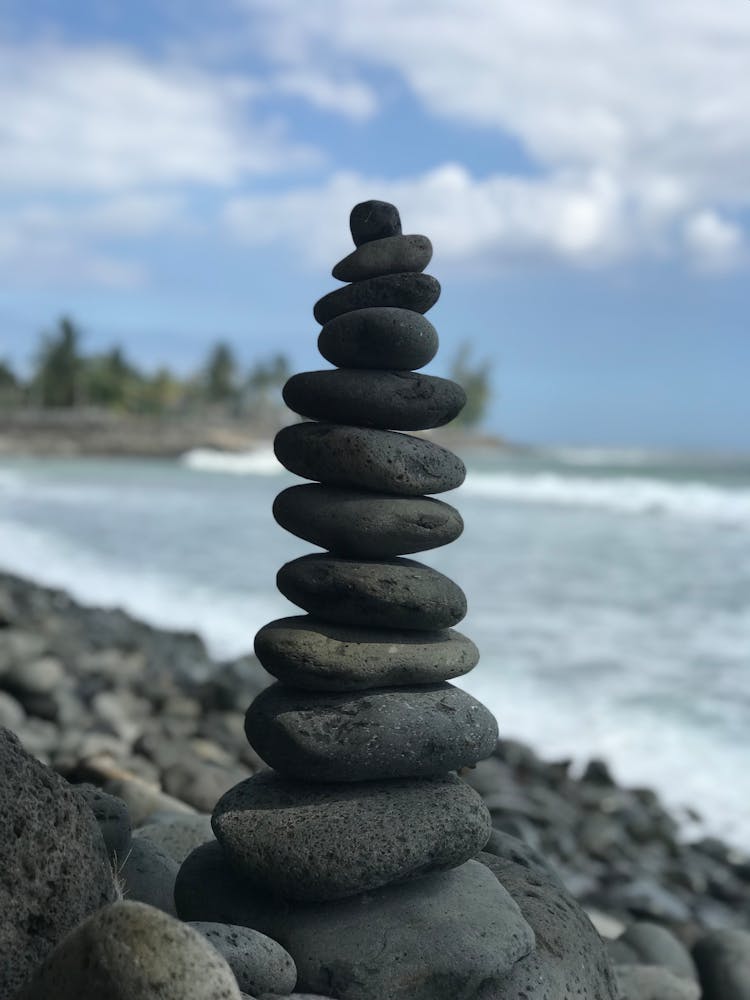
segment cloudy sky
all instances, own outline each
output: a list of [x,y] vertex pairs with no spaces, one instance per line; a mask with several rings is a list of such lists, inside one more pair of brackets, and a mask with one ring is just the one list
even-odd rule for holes
[[313,302],[335,285],[329,269],[351,249],[347,212],[356,201],[373,197],[395,201],[407,232],[424,232],[436,246],[431,270],[443,283],[442,299],[430,314],[441,335],[441,352],[430,370],[443,374],[464,339],[491,365],[496,395],[487,425],[518,440],[554,443],[750,450],[750,250],[750,1],[741,0],[415,0],[221,0],[199,5],[175,0],[0,0],[0,353],[21,367],[29,361],[38,333],[65,311],[80,321],[92,350],[119,340],[144,367],[167,363],[187,372],[216,338],[229,338],[245,361],[284,349],[299,369],[316,366]]

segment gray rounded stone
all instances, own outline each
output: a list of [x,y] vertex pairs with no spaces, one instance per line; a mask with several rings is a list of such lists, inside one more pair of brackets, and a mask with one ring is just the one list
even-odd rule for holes
[[467,608],[465,595],[459,586],[436,570],[409,559],[397,558],[386,560],[358,561],[325,553],[303,556],[282,566],[277,575],[277,587],[283,595],[306,611],[328,621],[379,628],[434,630],[451,628],[465,616]]
[[740,929],[721,929],[710,933],[699,940],[693,950],[693,955],[698,971],[703,993],[703,1000],[750,1000],[750,932]]
[[334,365],[346,368],[400,370],[420,369],[433,359],[438,349],[438,335],[433,325],[422,315],[411,310],[385,307],[372,307],[347,313],[330,321],[323,326],[318,338],[318,348],[323,357]]
[[144,837],[134,837],[131,843],[130,849],[119,872],[125,898],[148,904],[174,916],[176,912],[174,906],[174,886],[179,866],[161,847]]
[[179,865],[193,849],[203,843],[212,836],[212,831],[209,814],[201,813],[193,815],[176,814],[159,822],[151,822],[139,828],[135,833],[136,839],[145,838],[155,844]]
[[15,1000],[136,1000],[240,1000],[240,993],[233,973],[225,960],[196,930],[158,910],[142,903],[123,901],[101,909],[81,924],[64,939],[38,970],[29,984]]
[[[293,903],[262,896],[234,874],[217,845],[208,845],[193,852],[181,870],[176,891],[179,913],[186,919],[214,919],[251,925],[277,939],[294,958],[298,971],[297,991],[363,1000],[451,1000],[474,995],[505,997],[501,991],[507,972],[534,948],[534,934],[509,895],[483,865],[472,861],[453,869],[338,901],[319,904]],[[566,995],[549,992],[557,1000]]]
[[126,804],[118,797],[111,795],[94,785],[87,783],[72,786],[76,793],[82,797],[92,811],[99,826],[110,859],[117,867],[126,856],[131,842],[131,828],[130,815]]
[[247,927],[217,923],[195,921],[188,925],[200,933],[225,959],[232,970],[242,991],[257,994],[271,992],[287,996],[294,988],[297,977],[296,967],[292,958],[281,945],[266,935]]
[[466,395],[460,385],[453,381],[410,371],[380,371],[356,369],[335,369],[300,373],[291,377],[284,386],[283,396],[288,408],[308,418],[336,423],[396,430],[420,430],[442,426],[454,419],[465,405]]
[[275,683],[258,695],[247,710],[245,725],[247,739],[262,759],[282,775],[304,781],[329,782],[357,782],[391,778],[432,777],[473,765],[493,752],[497,741],[497,722],[487,708],[467,693],[447,683],[432,686],[381,688],[363,692],[333,693],[301,691]]
[[333,277],[343,282],[352,282],[383,275],[404,272],[422,272],[432,258],[432,244],[425,235],[396,235],[366,242],[334,266],[332,273]]
[[351,211],[349,221],[350,229],[355,245],[359,246],[364,243],[401,234],[402,229],[400,216],[398,210],[393,204],[378,200],[369,200],[355,205]]
[[213,816],[214,833],[233,868],[261,888],[285,898],[312,901],[332,900],[433,871],[454,867],[469,859],[487,839],[490,826],[489,814],[480,797],[451,774],[435,779],[376,781],[359,784],[313,784],[285,779],[272,772],[261,772],[227,792],[217,803]]
[[636,953],[638,964],[645,965],[657,965],[668,969],[677,976],[696,980],[697,976],[695,965],[688,949],[668,930],[660,924],[644,921],[632,923],[617,940],[631,948]]
[[[653,965],[624,964],[615,966],[615,974],[619,989],[618,1000],[700,1000],[701,995],[699,987],[695,981],[678,976],[668,969]],[[722,994],[722,1000],[730,1000],[730,998]]]
[[433,498],[389,496],[310,484],[291,487],[281,492],[274,501],[273,514],[280,526],[311,543],[340,555],[367,558],[385,558],[427,550],[447,544],[459,537],[463,529],[462,517],[454,507]]
[[414,272],[404,272],[365,279],[342,287],[328,293],[316,302],[313,311],[316,321],[322,325],[343,314],[356,310],[380,306],[407,309],[423,314],[437,302],[440,295],[440,284],[433,276]]
[[324,622],[311,616],[294,616],[271,622],[262,628],[255,637],[255,654],[266,670],[287,685],[308,690],[350,691],[389,686],[436,683],[468,673],[479,661],[479,650],[470,639],[453,629],[430,632],[403,630],[399,631],[349,627]]
[[429,441],[398,432],[325,423],[305,422],[284,427],[276,436],[274,444],[275,454],[283,466],[296,475],[332,486],[411,496],[440,493],[456,488],[463,483],[466,472],[463,462],[450,451]]

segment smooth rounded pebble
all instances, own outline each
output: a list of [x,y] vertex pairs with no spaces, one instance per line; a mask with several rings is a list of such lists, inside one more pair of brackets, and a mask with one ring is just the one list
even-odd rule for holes
[[639,921],[630,925],[617,940],[634,950],[639,965],[657,965],[668,969],[677,976],[695,980],[697,976],[697,971],[690,953],[683,943],[679,940],[667,929],[661,925],[651,922]]
[[329,782],[356,782],[390,778],[431,777],[472,766],[492,753],[497,743],[497,722],[487,708],[467,693],[447,683],[429,686],[387,688],[339,694],[301,691],[275,683],[256,697],[246,713],[245,729],[248,740],[260,757],[279,774],[304,781]]
[[[695,981],[678,976],[668,969],[654,965],[626,965],[615,965],[615,974],[619,989],[618,1000],[700,1000],[701,995],[699,986]],[[724,1000],[731,998],[722,996]]]
[[217,803],[213,817],[214,832],[233,868],[260,887],[285,898],[316,901],[331,900],[461,864],[478,851],[489,835],[490,819],[481,797],[450,774],[436,779],[373,781],[362,784],[313,784],[285,779],[272,772],[262,771],[231,789]]
[[381,628],[433,630],[450,628],[458,623],[467,613],[466,597],[460,587],[438,571],[410,559],[399,559],[358,561],[325,553],[303,556],[282,566],[277,575],[277,587],[287,599],[322,619],[345,624]]
[[433,359],[438,349],[438,335],[432,323],[421,314],[406,309],[383,307],[372,307],[343,314],[324,325],[318,337],[318,348],[323,357],[334,365],[346,368],[399,370],[415,370],[423,367]]
[[454,507],[433,498],[388,496],[309,484],[290,487],[279,494],[273,503],[273,515],[280,526],[311,543],[340,555],[367,558],[386,558],[423,551],[447,544],[459,537],[463,530],[463,519]]
[[233,973],[224,958],[194,929],[156,909],[141,903],[124,901],[101,909],[70,933],[40,967],[29,984],[15,1000],[136,1000],[240,1000],[240,993]]
[[105,792],[96,786],[88,783],[84,783],[71,786],[87,803],[91,809],[100,828],[110,860],[116,865],[125,858],[131,842],[131,823],[128,808],[121,799]]
[[441,290],[439,282],[431,275],[412,272],[404,272],[365,279],[342,287],[328,293],[316,302],[313,311],[316,321],[322,325],[343,314],[356,310],[380,306],[407,309],[423,314],[429,310],[438,300]]
[[197,921],[187,924],[202,935],[226,960],[235,975],[240,989],[246,993],[257,994],[270,992],[285,995],[293,991],[297,978],[296,967],[292,958],[281,945],[266,935],[247,927],[218,923]]
[[399,685],[435,683],[465,674],[479,661],[479,650],[470,639],[455,630],[425,631],[400,631],[350,627],[328,623],[310,616],[293,616],[274,621],[264,626],[255,636],[255,654],[266,670],[286,684],[308,690],[348,691]]
[[144,837],[134,837],[131,843],[130,849],[119,872],[125,898],[148,904],[174,916],[176,912],[174,906],[174,886],[179,866],[177,862],[155,843]]
[[750,932],[739,929],[721,929],[710,933],[699,940],[693,950],[693,957],[697,966],[702,989],[703,1000],[750,1000]]
[[276,436],[274,446],[276,456],[283,466],[296,475],[332,486],[411,496],[440,493],[456,488],[463,483],[466,472],[463,462],[450,451],[429,441],[398,432],[325,423],[305,422],[284,427]]
[[397,235],[370,241],[362,245],[335,265],[332,272],[333,277],[343,282],[353,282],[373,277],[402,272],[422,272],[432,258],[432,244],[425,235]]
[[189,853],[212,836],[212,832],[209,814],[201,813],[192,815],[177,814],[159,822],[152,822],[141,827],[134,834],[135,838],[145,838],[155,844],[178,864],[182,863]]
[[370,241],[400,235],[402,231],[401,221],[398,209],[393,204],[378,200],[369,200],[355,205],[351,211],[349,221],[351,235],[357,246]]
[[465,405],[466,395],[461,386],[450,380],[411,371],[379,371],[359,369],[335,369],[300,373],[291,377],[284,386],[283,398],[289,408],[310,419],[384,429],[405,430],[420,430],[442,426],[454,419]]
[[485,868],[473,860],[453,869],[335,902],[319,904],[285,902],[262,896],[235,875],[217,846],[208,845],[193,852],[181,870],[177,888],[178,910],[185,919],[198,919],[198,915],[253,926],[278,940],[294,958],[298,972],[297,991],[329,994],[354,1000],[451,1000],[467,995],[467,985],[496,989],[499,998],[505,974],[534,947],[534,935],[512,898]]

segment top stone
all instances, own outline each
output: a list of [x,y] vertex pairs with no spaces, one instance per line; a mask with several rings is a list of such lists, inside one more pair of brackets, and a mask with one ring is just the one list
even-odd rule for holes
[[356,246],[375,240],[393,236],[401,235],[402,229],[399,213],[395,206],[386,202],[375,200],[370,200],[355,205],[350,214],[350,228],[353,240]]

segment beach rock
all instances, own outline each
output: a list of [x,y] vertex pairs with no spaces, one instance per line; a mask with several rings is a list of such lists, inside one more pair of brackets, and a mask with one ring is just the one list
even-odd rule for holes
[[[619,989],[618,1000],[700,1000],[701,995],[699,987],[695,981],[677,976],[668,969],[653,965],[616,965],[615,974]],[[722,1000],[730,1000],[729,996],[722,995]]]
[[227,962],[198,931],[143,903],[123,901],[101,909],[80,925],[57,946],[16,1000],[130,1000],[240,1000],[240,993],[234,976]]
[[30,660],[16,661],[3,677],[3,686],[24,701],[28,695],[47,695],[55,691],[65,679],[65,669],[58,658],[50,655],[46,655]]
[[324,423],[305,422],[284,427],[276,436],[274,446],[276,456],[283,466],[296,475],[332,486],[408,496],[441,493],[458,487],[464,481],[466,470],[461,460],[450,451],[432,442],[397,432]]
[[186,802],[201,812],[209,812],[219,796],[235,784],[248,776],[249,769],[238,764],[229,767],[201,760],[195,756],[175,763],[163,771],[162,778],[165,791],[180,800]]
[[714,931],[703,937],[697,942],[693,950],[693,957],[698,970],[704,1000],[750,1000],[750,932],[739,929],[723,929]]
[[288,686],[311,690],[347,691],[400,685],[436,683],[465,674],[475,666],[479,658],[478,649],[470,639],[455,630],[425,631],[404,630],[400,631],[351,627],[324,622],[311,616],[294,616],[274,621],[263,627],[255,636],[255,652],[265,669]]
[[338,280],[346,282],[354,282],[376,276],[404,272],[421,272],[430,262],[433,251],[431,241],[425,236],[416,234],[390,236],[364,243],[333,267],[332,276]]
[[283,389],[284,400],[289,408],[310,419],[367,427],[401,430],[420,430],[442,426],[454,418],[466,403],[466,394],[458,384],[450,380],[411,371],[375,371],[352,369],[336,369],[298,373],[288,380]]
[[176,915],[174,900],[174,886],[179,867],[178,863],[156,844],[145,837],[134,837],[131,843],[130,849],[119,872],[119,876],[123,884],[123,894],[126,899],[145,903],[173,916]]
[[463,521],[457,510],[448,504],[432,498],[387,496],[310,484],[290,487],[279,494],[273,503],[273,515],[280,526],[311,543],[339,555],[371,559],[386,558],[427,550],[447,544],[459,537],[463,529]]
[[534,947],[534,935],[508,894],[482,865],[470,861],[460,867],[330,903],[288,903],[258,893],[236,876],[217,845],[205,845],[191,854],[181,869],[176,889],[178,911],[184,920],[206,919],[250,925],[279,941],[294,958],[298,972],[297,991],[328,994],[358,1000],[453,1000],[470,986],[500,987],[508,970]]
[[281,945],[264,934],[247,927],[207,922],[193,922],[188,924],[202,935],[224,957],[234,974],[241,990],[255,994],[272,992],[287,996],[294,988],[297,977],[296,967],[292,958]]
[[610,906],[628,911],[635,916],[659,921],[680,923],[689,920],[690,912],[686,904],[678,895],[661,885],[654,878],[642,877],[609,887],[607,894]]
[[484,853],[493,855],[504,862],[514,864],[544,879],[555,883],[559,889],[564,890],[564,886],[557,873],[552,870],[542,855],[530,845],[507,833],[493,828],[486,844],[483,849]]
[[406,309],[422,314],[428,311],[438,300],[441,290],[439,282],[431,275],[412,272],[406,272],[370,278],[337,288],[317,301],[313,310],[316,321],[322,325],[343,314],[351,311],[379,306]]
[[158,847],[178,864],[181,864],[192,850],[209,840],[213,836],[210,814],[199,813],[194,815],[174,814],[159,821],[144,825],[135,832],[136,839],[145,838]]
[[286,563],[277,573],[277,587],[284,596],[308,612],[325,620],[351,625],[380,628],[431,630],[447,629],[459,622],[466,615],[466,599],[462,590],[446,576],[431,568],[412,560],[400,558],[385,560],[359,561],[326,554],[311,554]]
[[393,882],[461,864],[481,849],[489,834],[489,817],[480,797],[451,774],[437,779],[374,781],[366,783],[318,785],[284,779],[267,770],[238,785],[219,800],[213,815],[213,831],[234,868],[260,886],[289,899],[330,900],[368,890]]
[[177,812],[195,814],[195,809],[171,795],[166,794],[149,782],[137,776],[114,769],[108,772],[104,781],[104,787],[106,791],[124,801],[128,809],[133,827],[144,825],[151,815],[158,812]]
[[318,338],[318,348],[322,356],[332,364],[344,368],[398,370],[413,370],[422,368],[433,359],[438,349],[438,335],[433,325],[423,315],[407,309],[379,306],[346,313],[324,324]]
[[401,235],[402,229],[400,216],[397,208],[393,204],[378,200],[370,200],[356,204],[351,211],[349,222],[351,234],[356,247],[371,241]]
[[75,792],[84,799],[93,813],[103,837],[110,860],[117,866],[125,858],[131,842],[131,826],[130,817],[126,804],[120,799],[89,783],[84,783],[71,786]]
[[0,949],[0,997],[12,997],[54,946],[74,927],[92,912],[115,898],[116,889],[103,838],[93,814],[86,802],[59,776],[25,752],[15,735],[5,728],[0,733]]
[[497,723],[488,709],[467,693],[447,683],[437,685],[384,688],[348,693],[304,692],[275,683],[258,696],[247,711],[245,729],[250,744],[270,767],[287,777],[316,782],[358,782],[390,778],[431,777],[469,766],[492,753],[497,739]]
[[6,691],[0,690],[0,728],[6,728],[16,733],[23,725],[26,719],[26,712],[20,702]]
[[617,940],[631,948],[636,954],[639,965],[658,965],[670,970],[676,976],[696,980],[697,971],[690,953],[682,942],[663,926],[650,922],[642,921],[631,924]]

